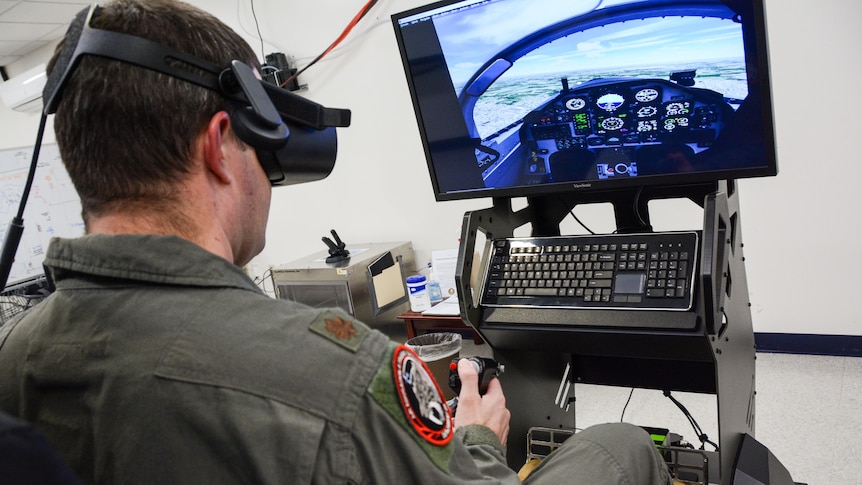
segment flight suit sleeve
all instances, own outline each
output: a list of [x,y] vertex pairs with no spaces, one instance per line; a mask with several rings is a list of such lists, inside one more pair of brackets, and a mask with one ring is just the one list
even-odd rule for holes
[[466,426],[455,431],[451,414],[434,378],[415,353],[405,347],[390,344],[360,406],[361,414],[357,419],[353,433],[358,462],[368,483],[465,484],[520,484],[517,474],[506,465],[502,446],[491,430],[479,425]]

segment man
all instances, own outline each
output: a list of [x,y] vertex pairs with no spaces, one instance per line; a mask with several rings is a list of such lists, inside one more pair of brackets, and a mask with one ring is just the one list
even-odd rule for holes
[[[87,483],[364,483],[520,483],[502,456],[510,420],[500,382],[493,380],[485,396],[479,396],[476,371],[464,360],[458,366],[463,388],[454,422],[433,378],[415,354],[338,310],[319,310],[264,296],[240,268],[263,249],[271,187],[254,147],[242,141],[235,130],[241,105],[203,87],[122,62],[90,56],[83,58],[66,85],[54,121],[62,157],[81,198],[87,236],[74,240],[54,240],[45,258],[58,290],[23,317],[0,327],[0,409],[35,424]],[[99,9],[90,26],[144,37],[223,67],[237,59],[256,66],[254,53],[233,31],[214,18],[187,5],[169,0],[118,0]],[[537,483],[584,477],[584,483],[668,483],[667,471],[646,433],[630,425],[617,425],[580,432],[536,470],[528,480]]]

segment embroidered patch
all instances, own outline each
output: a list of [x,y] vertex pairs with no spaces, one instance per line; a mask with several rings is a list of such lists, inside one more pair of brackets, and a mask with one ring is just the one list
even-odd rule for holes
[[312,331],[354,352],[358,349],[360,345],[368,333],[368,329],[362,325],[358,325],[352,320],[338,313],[327,311],[322,314],[314,321],[310,327]]
[[453,430],[452,416],[440,389],[426,365],[410,348],[402,345],[395,349],[393,356],[393,370],[397,393],[406,418],[416,432],[428,442],[434,445],[441,446],[448,444],[452,440]]

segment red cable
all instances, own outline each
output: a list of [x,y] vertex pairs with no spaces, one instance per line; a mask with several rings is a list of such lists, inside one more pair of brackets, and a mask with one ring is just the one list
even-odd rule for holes
[[355,16],[334,42],[329,47],[303,68],[285,80],[280,87],[283,88],[299,76],[303,72],[323,58],[345,39],[356,25],[368,12],[377,2],[377,0],[369,0]]

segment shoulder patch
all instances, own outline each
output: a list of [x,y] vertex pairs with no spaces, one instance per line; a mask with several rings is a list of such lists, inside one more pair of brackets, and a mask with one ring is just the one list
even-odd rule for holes
[[394,351],[392,364],[397,393],[406,418],[415,431],[430,444],[443,447],[451,441],[453,434],[453,422],[450,410],[440,389],[427,366],[412,349],[404,345],[400,345]]
[[341,314],[330,311],[325,311],[318,316],[310,326],[310,330],[339,345],[355,353],[368,334],[368,328]]

